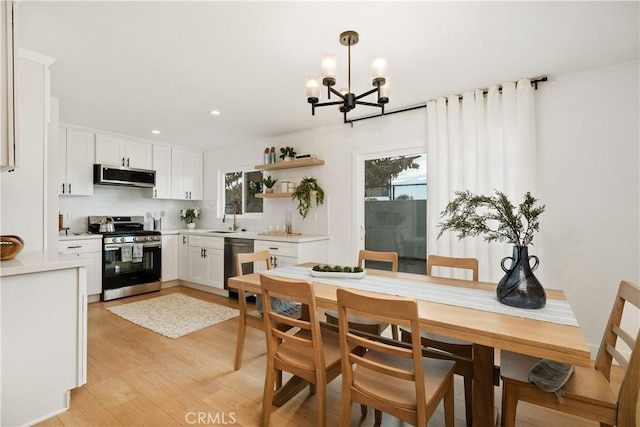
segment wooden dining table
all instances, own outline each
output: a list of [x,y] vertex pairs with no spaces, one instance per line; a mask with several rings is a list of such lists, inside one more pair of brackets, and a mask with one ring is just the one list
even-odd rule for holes
[[[421,330],[473,343],[473,414],[474,426],[490,426],[496,423],[494,388],[494,363],[495,349],[506,350],[575,365],[589,367],[591,363],[590,351],[580,328],[576,326],[572,326],[442,303],[418,300]],[[379,270],[367,269],[367,275],[388,279],[389,283],[408,280],[426,284],[430,283],[455,287],[495,291],[496,284]],[[339,286],[323,283],[309,275],[308,279],[313,285],[318,307],[326,309],[337,309],[336,292]],[[229,287],[252,293],[261,293],[260,272],[229,278]],[[280,405],[301,389],[299,383],[297,387],[283,388],[274,400],[274,404]],[[547,299],[566,300],[564,293],[560,290],[546,289]],[[312,267],[315,263],[305,263],[302,267]],[[386,294],[381,290],[372,294]]]

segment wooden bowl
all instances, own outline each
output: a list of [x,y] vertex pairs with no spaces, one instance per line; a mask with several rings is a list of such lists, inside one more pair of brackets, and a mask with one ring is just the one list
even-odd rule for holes
[[16,235],[2,235],[0,238],[0,261],[9,260],[14,258],[20,253],[24,246],[24,242],[23,239]]

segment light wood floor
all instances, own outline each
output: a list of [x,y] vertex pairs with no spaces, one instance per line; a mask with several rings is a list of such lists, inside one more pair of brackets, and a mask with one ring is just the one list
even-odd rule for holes
[[[167,338],[131,323],[107,311],[107,307],[177,292],[205,300],[236,307],[236,301],[179,286],[154,293],[103,303],[90,304],[88,314],[88,381],[86,385],[72,391],[71,410],[38,424],[42,426],[161,426],[225,425],[258,426],[261,409],[265,363],[265,340],[262,331],[248,328],[242,370],[234,371],[233,365],[237,328],[237,318],[176,339]],[[271,421],[272,426],[306,426],[315,423],[315,398],[305,390],[281,408],[275,408]],[[521,402],[518,408],[518,426],[589,426],[598,424],[533,407]],[[329,385],[327,425],[336,427],[338,420],[341,382],[339,377]],[[456,426],[465,426],[462,382],[456,379]],[[373,411],[361,422],[359,406],[353,405],[353,426],[373,426]],[[401,421],[385,415],[383,419],[383,426],[406,426]],[[430,426],[444,426],[443,414],[440,409],[431,420]],[[496,388],[496,406],[500,401],[500,389]]]

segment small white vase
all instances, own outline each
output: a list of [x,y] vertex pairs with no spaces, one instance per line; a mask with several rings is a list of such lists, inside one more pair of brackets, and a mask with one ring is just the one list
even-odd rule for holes
[[194,223],[188,223],[187,226],[187,228],[191,230],[195,229],[196,224]]

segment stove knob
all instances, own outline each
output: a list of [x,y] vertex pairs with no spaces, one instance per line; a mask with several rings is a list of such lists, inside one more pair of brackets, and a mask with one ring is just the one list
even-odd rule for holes
[[114,238],[114,242],[124,242],[124,238],[120,237],[121,238]]
[[147,235],[146,240],[149,241],[153,240],[153,237],[152,236],[148,236]]

